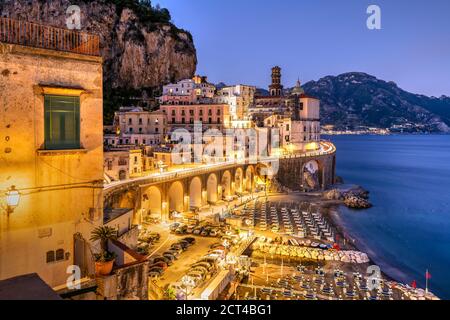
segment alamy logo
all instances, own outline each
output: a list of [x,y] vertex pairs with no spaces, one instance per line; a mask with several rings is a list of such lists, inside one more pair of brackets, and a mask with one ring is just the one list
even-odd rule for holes
[[80,30],[81,28],[81,11],[79,6],[75,5],[72,5],[67,8],[66,13],[66,25],[69,30]]
[[379,289],[381,285],[382,276],[380,267],[376,266],[377,265],[373,265],[368,267],[366,272],[368,276],[367,281],[367,285],[368,289],[372,291],[373,290]]
[[67,279],[66,284],[68,289],[71,290],[77,290],[81,289],[81,285],[80,281],[81,277],[81,270],[79,266],[75,265],[71,265],[67,267],[66,273],[70,275]]
[[209,129],[204,132],[203,127],[201,122],[194,122],[194,132],[192,133],[185,129],[177,129],[172,132],[171,137],[171,141],[176,143],[172,151],[172,163],[177,165],[194,163],[199,164],[211,164],[221,162],[246,163],[253,164],[262,164],[260,174],[264,176],[273,176],[278,172],[279,168],[280,149],[279,128],[261,128],[257,130],[253,128],[245,129],[227,129],[223,132],[217,129]]
[[371,15],[367,18],[367,28],[370,30],[381,30],[381,8],[377,5],[370,5],[367,9],[367,14]]

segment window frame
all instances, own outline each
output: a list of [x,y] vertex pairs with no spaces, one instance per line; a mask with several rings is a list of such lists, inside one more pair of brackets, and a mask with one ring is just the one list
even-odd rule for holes
[[[82,148],[81,143],[81,101],[80,96],[66,95],[44,94],[44,150],[77,150]],[[52,138],[54,134],[52,125],[53,119],[52,114],[58,112],[68,112],[73,113],[74,135],[75,139],[72,141]],[[58,99],[61,101],[66,100],[67,105],[65,107],[70,107],[69,104],[72,103],[73,110],[64,111],[62,103],[61,105],[54,102]],[[61,139],[61,132],[59,137]],[[74,101],[70,101],[71,98]],[[55,103],[55,105],[51,104]]]

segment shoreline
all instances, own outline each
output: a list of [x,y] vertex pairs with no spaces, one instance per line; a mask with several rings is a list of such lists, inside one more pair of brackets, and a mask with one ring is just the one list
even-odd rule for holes
[[[336,201],[322,200],[321,203],[321,208],[324,209],[322,214],[327,218],[329,222],[335,229],[340,238],[346,240],[347,244],[347,249],[359,251],[366,254],[369,259],[369,264],[379,266],[381,270],[382,277],[389,282],[400,285],[407,286],[412,285],[407,281],[403,280],[400,278],[409,276],[404,271],[391,265],[389,261],[379,257],[376,253],[369,249],[367,245],[364,244],[364,240],[363,238],[351,235],[352,231],[350,227],[347,226],[340,216],[342,213],[342,206],[345,206],[342,201]],[[440,299],[432,290],[428,293],[433,297]],[[418,286],[416,290],[426,290]],[[374,256],[378,258],[376,263]]]
[[[373,258],[373,253],[369,252],[363,246],[356,244],[357,241],[362,243],[361,239],[354,237],[350,235],[351,230],[346,226],[339,216],[341,208],[339,207],[345,205],[340,201],[335,201],[335,203],[326,203],[322,204],[322,209],[325,209],[322,214],[326,217],[328,221],[333,227],[336,231],[336,235],[338,235],[341,245],[344,238],[345,240],[345,244],[344,246],[346,250],[352,250],[359,251],[368,255],[370,265],[378,265]],[[386,273],[382,269],[381,271],[383,278],[391,282],[404,283],[397,278]]]

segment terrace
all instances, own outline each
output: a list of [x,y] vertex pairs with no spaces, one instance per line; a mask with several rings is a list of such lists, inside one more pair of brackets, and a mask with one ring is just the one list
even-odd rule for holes
[[60,28],[29,22],[21,21],[4,17],[0,17],[0,42],[30,47],[60,51],[91,56],[100,56],[99,36],[92,34]]

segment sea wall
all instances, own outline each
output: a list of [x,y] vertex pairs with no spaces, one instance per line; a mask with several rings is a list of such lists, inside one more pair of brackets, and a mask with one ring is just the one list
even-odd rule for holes
[[[299,191],[320,191],[325,190],[335,183],[336,157],[336,152],[332,153],[306,157],[292,157],[280,159],[279,169],[277,175],[277,179],[280,184],[292,190]],[[310,172],[309,170],[314,171],[316,172]]]

